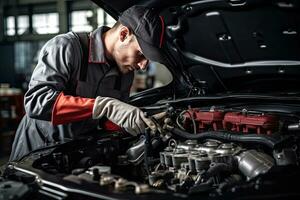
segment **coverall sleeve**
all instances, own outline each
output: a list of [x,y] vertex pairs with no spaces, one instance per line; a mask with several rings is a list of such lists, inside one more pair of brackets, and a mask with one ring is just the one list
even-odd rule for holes
[[39,57],[38,62],[34,70],[29,84],[29,88],[25,95],[24,101],[25,107],[26,112],[29,117],[37,119],[50,121],[52,116],[52,112],[53,106],[59,94],[66,89],[72,73],[79,68],[81,61],[81,54],[80,50],[74,48],[74,44],[76,44],[76,38],[72,38],[69,36],[63,35],[59,35],[48,41],[41,50]]

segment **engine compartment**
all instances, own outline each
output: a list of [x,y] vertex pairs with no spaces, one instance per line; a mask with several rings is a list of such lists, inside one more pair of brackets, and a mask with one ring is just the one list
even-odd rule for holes
[[[6,178],[13,181],[22,181],[26,186],[29,182],[32,189],[26,189],[21,199],[38,191],[37,199],[44,195],[51,199],[51,195],[57,195],[63,199],[70,198],[84,198],[121,199],[125,198],[134,199],[152,198],[173,199],[196,199],[200,197],[206,199],[227,197],[233,199],[245,196],[250,199],[255,199],[261,195],[266,195],[271,198],[277,195],[292,197],[300,197],[296,185],[291,183],[296,181],[300,178],[299,161],[298,136],[300,128],[299,119],[296,114],[287,114],[283,112],[265,111],[239,107],[223,108],[219,106],[202,107],[192,106],[184,106],[165,104],[165,106],[144,108],[146,114],[155,122],[156,130],[147,129],[145,134],[136,137],[132,137],[120,131],[112,130],[103,130],[82,139],[59,144],[35,151],[24,157],[18,162],[8,164],[5,174]],[[12,182],[11,188],[20,186]]]

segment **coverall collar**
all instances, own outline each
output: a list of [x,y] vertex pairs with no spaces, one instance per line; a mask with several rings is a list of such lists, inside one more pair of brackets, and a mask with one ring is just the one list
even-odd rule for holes
[[89,57],[88,62],[91,63],[108,64],[108,62],[105,56],[104,47],[104,45],[102,39],[102,34],[111,28],[104,26],[103,26],[96,29],[92,32],[90,34],[89,54]]

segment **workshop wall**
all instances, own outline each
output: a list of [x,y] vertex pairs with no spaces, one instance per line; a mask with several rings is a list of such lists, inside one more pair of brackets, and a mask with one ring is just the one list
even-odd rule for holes
[[15,79],[14,60],[14,45],[12,44],[0,44],[0,83],[8,83],[13,86],[15,85]]

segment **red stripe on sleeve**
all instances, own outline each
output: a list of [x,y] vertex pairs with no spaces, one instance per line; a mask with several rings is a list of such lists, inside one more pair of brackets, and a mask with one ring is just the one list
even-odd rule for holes
[[62,91],[57,98],[54,104],[52,111],[52,117],[51,121],[53,125],[65,124],[67,123],[84,120],[92,117],[92,113],[95,100],[90,98],[76,97],[68,95],[64,95]]

